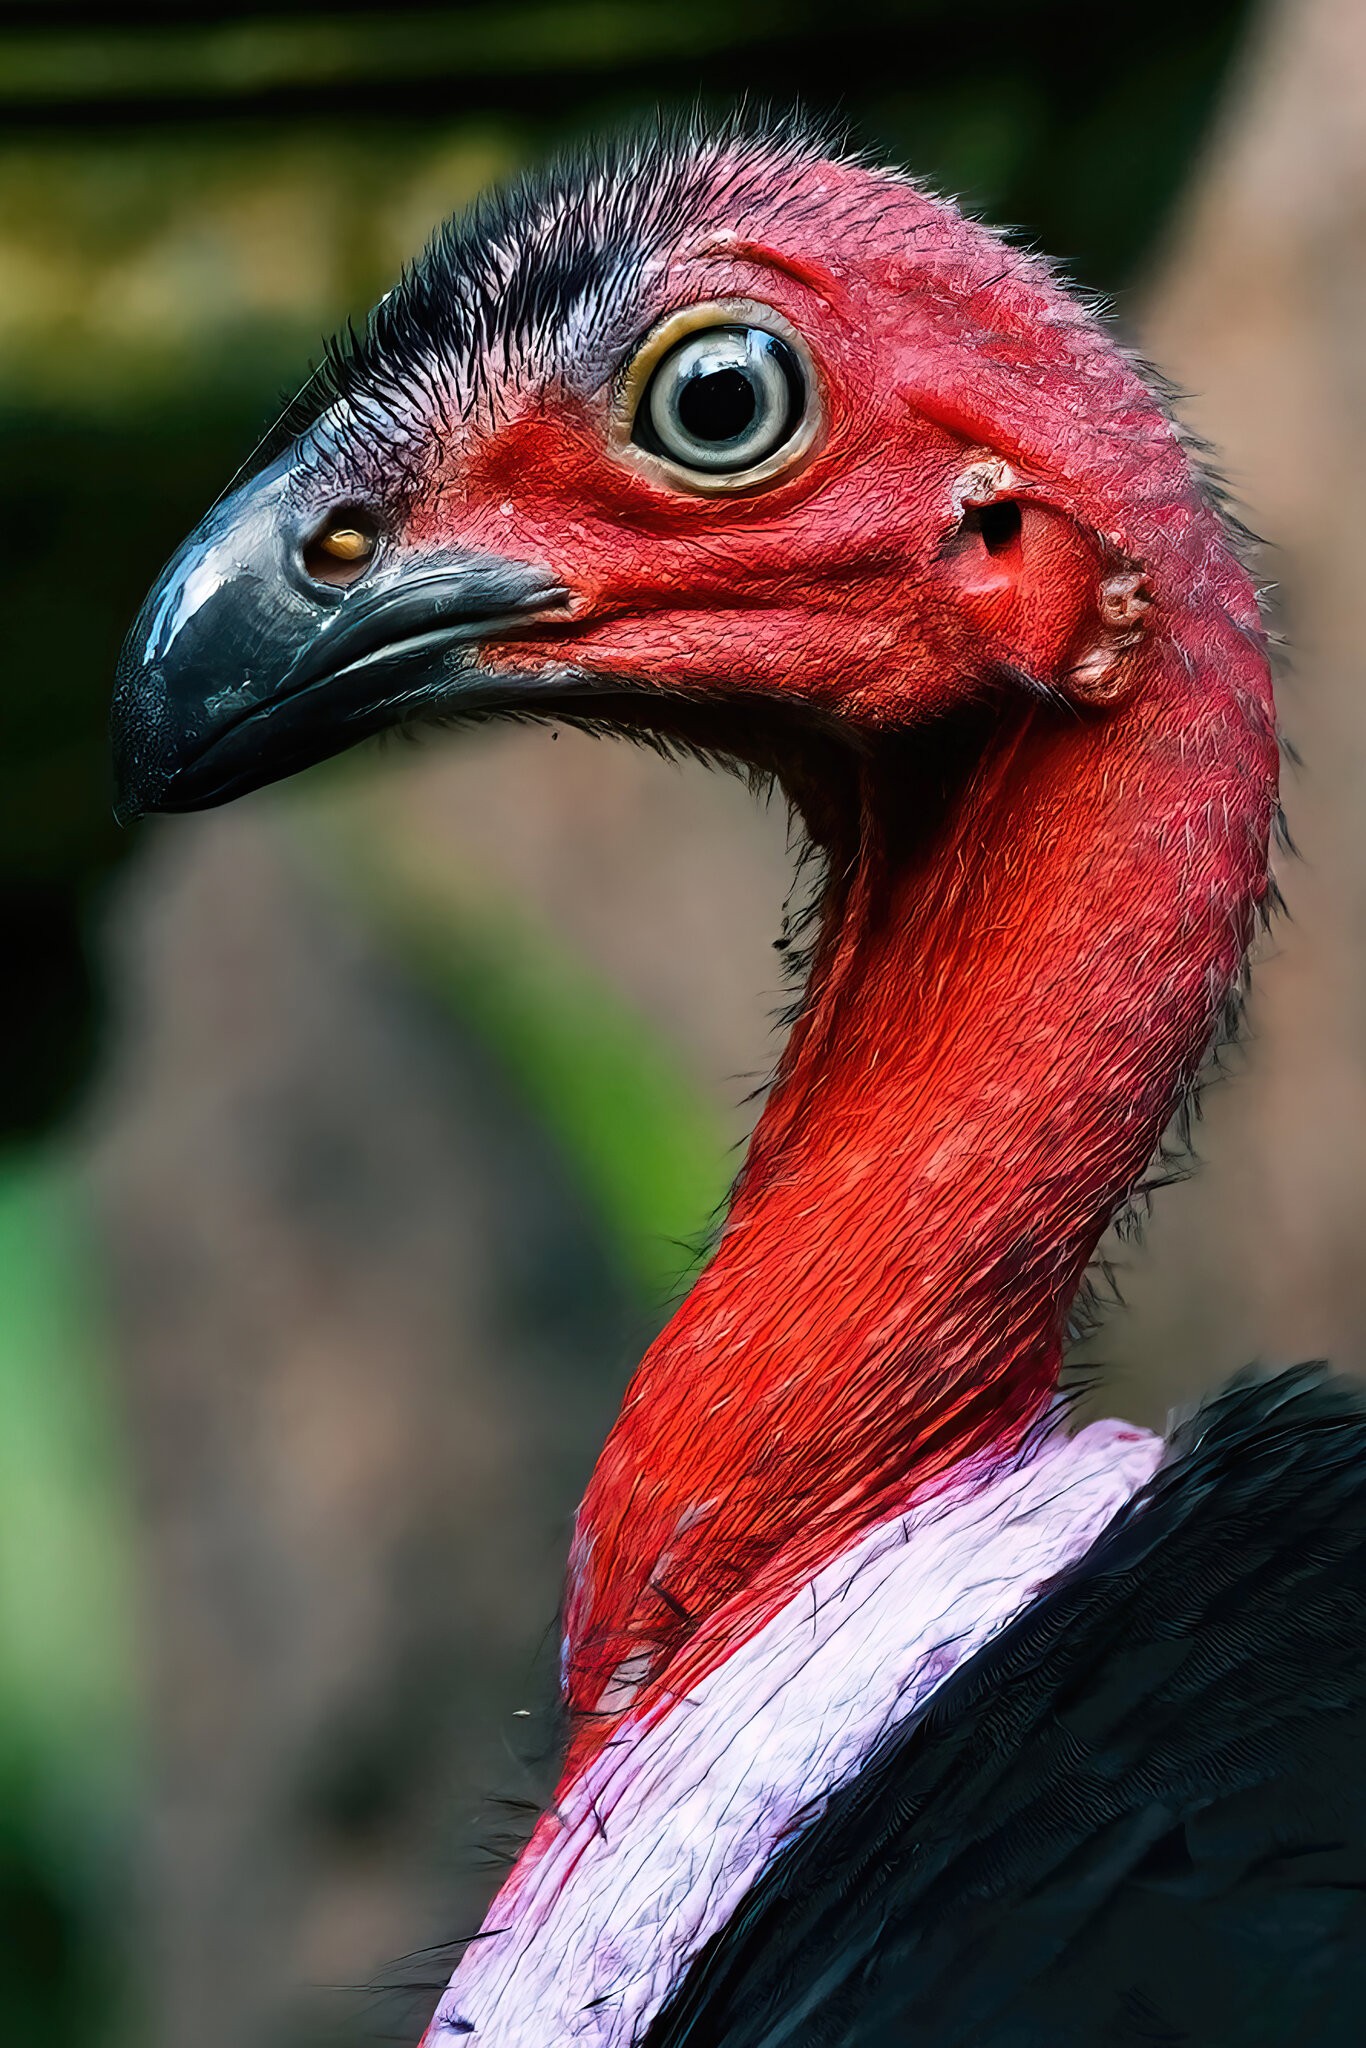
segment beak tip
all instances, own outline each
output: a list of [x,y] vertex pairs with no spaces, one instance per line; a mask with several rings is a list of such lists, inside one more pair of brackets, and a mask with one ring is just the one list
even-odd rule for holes
[[119,660],[110,710],[109,741],[114,819],[125,828],[162,807],[175,778],[179,729],[168,694],[166,677],[160,665],[147,662],[140,651],[143,638],[140,621],[128,638]]
[[542,565],[452,550],[395,556],[382,575],[350,591],[340,605],[299,589],[283,548],[282,473],[255,480],[216,508],[162,572],[128,637],[115,674],[110,729],[116,821],[127,826],[148,813],[206,809],[312,766],[408,715],[415,704],[443,705],[460,691],[487,699],[491,685],[472,660],[484,636],[562,607],[564,591]]
[[111,750],[113,757],[113,816],[118,826],[125,827],[136,822],[155,806],[155,786],[158,779],[141,756],[142,750],[135,744],[121,706],[116,704],[111,734]]
[[167,808],[166,799],[175,779],[169,765],[153,751],[150,756],[128,745],[128,735],[116,726],[113,738],[114,767],[111,809],[115,823],[121,828],[133,826],[150,814]]

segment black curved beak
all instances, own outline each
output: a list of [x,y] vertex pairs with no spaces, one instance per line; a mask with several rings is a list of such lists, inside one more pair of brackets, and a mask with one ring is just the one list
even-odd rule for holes
[[493,710],[534,695],[565,692],[563,679],[488,676],[476,665],[480,643],[564,610],[568,595],[547,570],[490,556],[383,549],[365,578],[344,591],[313,583],[303,568],[285,458],[215,508],[163,572],[132,629],[120,660],[111,715],[119,816],[210,807],[311,765],[386,727],[414,718]]

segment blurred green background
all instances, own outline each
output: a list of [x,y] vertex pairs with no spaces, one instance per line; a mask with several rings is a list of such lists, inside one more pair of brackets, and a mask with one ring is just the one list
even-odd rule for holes
[[[118,833],[110,820],[104,748],[105,705],[120,638],[157,566],[230,475],[331,328],[368,305],[444,214],[536,154],[655,104],[796,97],[1057,254],[1083,283],[1122,297],[1135,283],[1189,171],[1245,25],[1239,0],[1156,0],[1145,10],[958,0],[578,0],[530,5],[73,4],[0,5],[0,369],[5,671],[0,700],[0,944],[9,969],[0,1033],[0,2039],[276,2048],[420,2031],[423,1993],[389,2006],[310,1985],[369,1984],[401,1950],[454,1933],[451,1896],[475,1909],[484,1874],[451,1876],[467,1791],[466,1735],[514,1696],[535,1631],[550,1621],[564,1517],[622,1376],[725,1190],[742,1088],[671,1019],[666,968],[656,1003],[577,920],[610,873],[568,875],[566,906],[490,842],[545,817],[502,754],[487,756],[503,808],[461,853],[432,821],[444,784],[390,756],[337,767],[254,809],[251,842]],[[467,1235],[522,1243],[473,1335],[507,1414],[499,1499],[535,1483],[535,1560],[478,1559],[486,1597],[438,1655],[425,1637],[393,1679],[405,1702],[345,1711],[334,1783],[300,1790],[321,1726],[302,1713],[292,1753],[269,1751],[287,1708],[223,1709],[209,1730],[184,1720],[181,1617],[232,1605],[241,1546],[287,1547],[257,1465],[202,1473],[174,1430],[194,1431],[198,1351],[146,1332],[231,1232],[215,1211],[182,1272],[173,1239],[215,1147],[206,1103],[253,1032],[279,1053],[268,996],[278,969],[282,1017],[308,1041],[308,1001],[334,972],[375,1008],[364,1059],[431,1074],[441,1140],[473,1163]],[[326,944],[283,924],[259,957],[234,925],[243,976],[262,976],[262,1016],[225,1022],[232,990],[169,1045],[150,1023],[161,975],[190,981],[221,916],[283,915],[295,884]],[[382,1604],[411,1602],[435,1637],[471,1566],[459,1527],[390,1532]],[[259,1641],[248,1627],[210,1690],[218,1702],[314,1652],[283,1612]],[[343,1608],[319,1660],[318,1699],[346,1690],[345,1658],[393,1658],[382,1619],[366,1635]],[[428,1335],[434,1375],[406,1389],[417,1439],[442,1395],[441,1334],[465,1298],[446,1276]],[[353,1194],[372,1167],[271,1132],[289,1169]],[[481,1644],[505,1569],[527,1584],[484,1684]],[[361,1206],[338,1272],[381,1258],[382,1218]],[[411,1695],[451,1683],[466,1718],[411,1721]],[[347,1412],[322,1370],[298,1440]],[[222,862],[199,908],[176,894],[204,845]],[[234,1403],[236,1327],[201,1370]],[[237,1251],[219,1285],[251,1291],[264,1260]],[[266,1955],[242,1894],[275,1925],[302,1928]],[[214,1814],[231,1810],[243,1841],[220,1869]],[[218,1486],[212,1570],[193,1512]],[[426,1889],[387,1891],[374,1871],[408,1861]],[[263,1756],[253,1776],[228,1759],[250,1725]],[[300,1091],[277,1075],[271,1119],[287,1126]],[[326,1932],[302,1924],[324,1881],[334,1902]],[[241,1202],[265,1232],[277,1210],[248,1189]],[[408,1110],[377,1097],[370,1113],[394,1132]],[[153,1157],[140,1137],[161,1117],[171,1135]],[[425,1782],[438,1810],[408,1826]],[[333,1595],[302,1591],[299,1610],[316,1615]],[[403,1488],[404,1438],[384,1483]],[[688,854],[681,824],[660,869]],[[336,1100],[353,1089],[338,1052]]]

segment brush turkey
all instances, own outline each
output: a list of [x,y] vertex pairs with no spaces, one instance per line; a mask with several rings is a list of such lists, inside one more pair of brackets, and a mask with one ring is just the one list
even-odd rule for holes
[[1319,1367],[1239,1379],[1162,1439],[1117,1421],[1072,1430],[1057,1388],[1065,1331],[1099,1238],[1135,1189],[1224,1024],[1267,891],[1278,755],[1266,639],[1242,545],[1157,385],[1047,265],[898,174],[841,154],[796,124],[735,122],[657,129],[566,161],[447,225],[161,576],[130,638],[117,683],[114,742],[127,812],[217,805],[394,725],[533,714],[626,733],[778,778],[824,866],[803,997],[709,1265],[637,1370],[577,1515],[568,1569],[561,1662],[567,1738],[560,1788],[441,1999],[425,2041],[505,2048],[1097,2048],[1097,2044],[1345,2044],[1366,2041],[1366,1418],[1360,1393]]

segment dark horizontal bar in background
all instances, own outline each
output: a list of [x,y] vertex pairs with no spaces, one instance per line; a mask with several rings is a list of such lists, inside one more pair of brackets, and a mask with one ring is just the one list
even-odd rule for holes
[[858,34],[851,36],[847,12],[838,29],[812,0],[691,0],[651,6],[636,0],[549,0],[508,8],[490,4],[377,14],[369,8],[321,20],[313,13],[225,16],[217,25],[181,16],[174,27],[128,27],[123,17],[87,30],[47,26],[0,33],[0,132],[159,126],[196,121],[441,118],[468,111],[475,90],[481,107],[543,115],[563,110],[566,80],[609,80],[613,89],[677,98],[698,90],[734,93],[738,77],[763,79],[765,92],[792,98],[815,75],[842,83],[841,54],[866,56],[868,35],[879,35],[890,0],[856,0]]
[[0,99],[7,108],[117,104],[147,106],[161,98],[184,106],[281,98],[293,92],[403,87],[442,76],[452,80],[558,69],[570,74],[609,71],[644,62],[687,64],[726,49],[736,50],[801,34],[811,24],[813,0],[686,0],[686,4],[643,5],[637,0],[528,0],[508,8],[485,2],[477,7],[436,12],[400,7],[388,14],[304,15],[182,20],[174,26],[11,29],[0,38]]
[[[579,95],[599,80],[615,94],[679,101],[697,92],[732,97],[739,88],[781,102],[806,95],[822,107],[961,73],[964,59],[961,9],[942,0],[632,0],[524,0],[511,7],[487,0],[376,10],[373,0],[326,0],[290,7],[277,0],[143,0],[101,7],[95,0],[48,0],[21,6],[0,3],[0,139],[19,131],[159,127],[193,122],[444,119],[481,110],[541,117],[564,114],[569,80]],[[1106,49],[1129,33],[1088,0],[1052,0],[1022,9],[1015,0],[974,0],[973,39],[990,46],[992,75],[1029,77],[1039,66],[1039,29],[1065,60],[1059,69],[1107,70]],[[1160,47],[1172,14],[1188,39],[1201,16],[1220,39],[1229,32],[1230,0],[1151,0],[1147,30]]]

